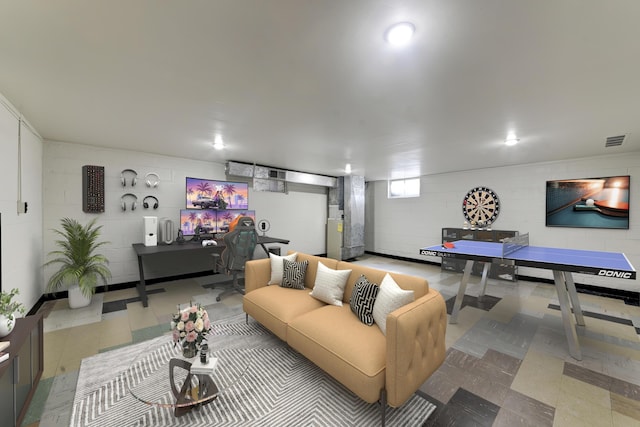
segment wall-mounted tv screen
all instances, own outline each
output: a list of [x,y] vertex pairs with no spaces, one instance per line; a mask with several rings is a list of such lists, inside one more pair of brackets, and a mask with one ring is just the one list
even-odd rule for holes
[[180,229],[185,237],[194,235],[197,227],[202,227],[202,230],[206,233],[217,233],[216,220],[217,222],[216,210],[212,209],[180,209]]
[[186,201],[185,208],[190,209],[248,209],[248,183],[244,182],[234,182],[195,178],[186,177]]
[[229,226],[233,221],[233,220],[239,216],[246,216],[250,217],[256,222],[255,210],[246,210],[242,211],[234,210],[217,210],[217,229],[219,233],[225,233],[229,231]]
[[607,177],[546,181],[546,226],[621,229],[629,229],[629,212],[630,176],[615,176]]

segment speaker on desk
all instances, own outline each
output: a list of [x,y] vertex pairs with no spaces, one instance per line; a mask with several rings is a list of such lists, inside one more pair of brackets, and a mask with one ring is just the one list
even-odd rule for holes
[[143,217],[144,225],[144,246],[157,246],[158,217],[150,216]]
[[172,244],[174,237],[174,226],[172,221],[166,218],[161,218],[159,221],[159,227],[158,234],[160,242],[166,244]]

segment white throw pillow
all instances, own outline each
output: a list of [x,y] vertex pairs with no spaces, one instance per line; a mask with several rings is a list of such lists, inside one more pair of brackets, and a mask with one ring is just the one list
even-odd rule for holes
[[350,275],[352,270],[335,270],[327,267],[319,261],[315,280],[314,287],[310,295],[319,300],[332,305],[339,306],[343,305],[342,300],[347,280]]
[[388,314],[405,305],[414,301],[414,291],[410,290],[404,290],[398,286],[391,276],[387,273],[382,281],[373,309],[373,317],[375,322],[381,330],[384,335],[386,335],[386,321]]
[[271,273],[271,278],[267,285],[271,285],[275,284],[280,285],[282,282],[283,277],[284,265],[283,259],[286,259],[290,261],[296,261],[297,253],[295,253],[285,256],[281,256],[270,253]]

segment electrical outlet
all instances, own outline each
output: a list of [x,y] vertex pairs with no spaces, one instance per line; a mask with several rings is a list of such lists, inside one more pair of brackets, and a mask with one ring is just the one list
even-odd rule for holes
[[17,213],[20,214],[26,214],[28,209],[28,203],[20,200],[17,203]]

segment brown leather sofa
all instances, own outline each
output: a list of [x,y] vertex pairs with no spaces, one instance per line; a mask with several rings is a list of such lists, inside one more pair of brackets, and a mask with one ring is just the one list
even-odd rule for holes
[[[447,322],[446,306],[440,293],[430,288],[424,278],[394,273],[389,274],[402,289],[414,291],[414,301],[390,313],[386,319],[386,336],[377,325],[367,326],[351,311],[349,302],[356,281],[362,275],[379,285],[388,272],[338,260],[297,253],[297,261],[309,261],[303,283],[307,291],[281,287],[276,284],[268,285],[271,277],[271,259],[252,260],[245,264],[245,294],[243,304],[245,313],[255,319],[292,347],[368,403],[381,402],[383,426],[386,406],[397,407],[405,403],[445,360],[445,334]],[[347,281],[341,307],[324,303],[308,294],[314,286],[319,261],[333,270],[352,270]]]

